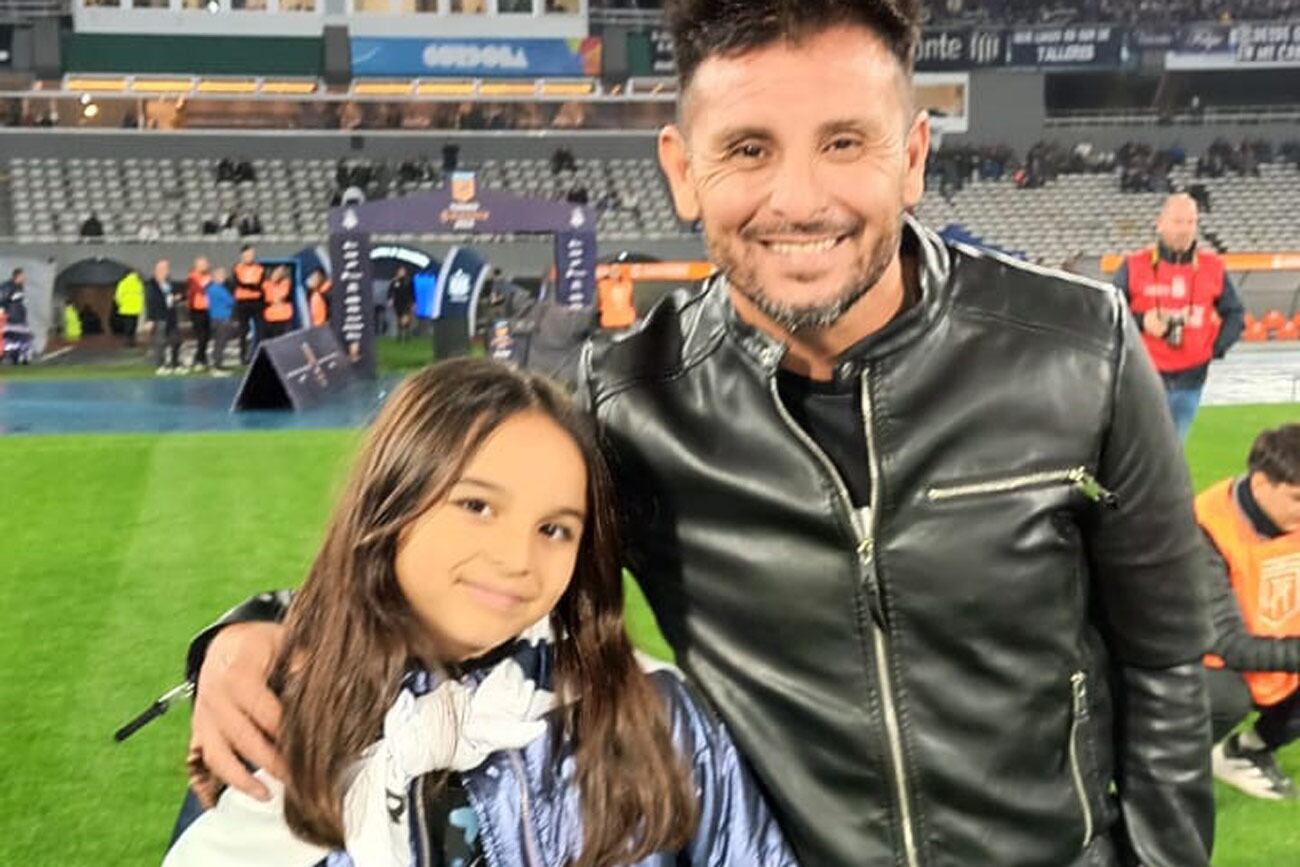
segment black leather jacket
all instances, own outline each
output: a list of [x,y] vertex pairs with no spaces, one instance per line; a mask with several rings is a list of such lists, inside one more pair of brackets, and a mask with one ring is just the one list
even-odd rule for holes
[[[586,353],[581,394],[596,414],[628,513],[628,556],[680,663],[721,710],[806,867],[1063,867],[1141,862],[1150,867],[1205,867],[1213,826],[1208,717],[1200,663],[1207,627],[1196,570],[1203,555],[1193,517],[1188,477],[1159,384],[1117,291],[960,247],[948,247],[910,221],[906,233],[920,260],[922,297],[847,375],[861,375],[876,508],[856,513],[831,463],[784,411],[775,384],[783,347],[737,320],[722,282],[666,300],[632,335]],[[191,649],[193,672],[209,631]]]
[[922,299],[844,375],[861,376],[875,509],[856,512],[833,465],[785,411],[775,381],[784,347],[737,319],[722,281],[666,301],[631,336],[588,353],[584,390],[605,437],[625,508],[632,565],[681,664],[716,704],[763,783],[804,864],[808,867],[1141,864],[1159,867],[1207,865],[1213,824],[1207,715],[1199,657],[1206,645],[1206,620],[1196,570],[1203,555],[1193,517],[1189,480],[1161,389],[1118,292],[943,242],[909,220],[908,243],[920,260]]

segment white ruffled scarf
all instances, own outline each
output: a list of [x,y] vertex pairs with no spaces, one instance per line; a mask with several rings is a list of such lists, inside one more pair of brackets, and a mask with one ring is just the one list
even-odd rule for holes
[[385,716],[382,739],[368,747],[347,773],[344,798],[345,852],[333,852],[295,837],[284,818],[284,786],[264,771],[256,772],[273,796],[263,803],[230,787],[215,805],[190,825],[166,856],[163,867],[248,867],[252,865],[311,867],[324,861],[332,867],[409,867],[412,861],[408,794],[415,779],[435,771],[465,772],[480,766],[493,752],[521,749],[547,733],[546,714],[558,705],[550,682],[554,659],[549,621],[544,619],[516,639],[493,664],[478,667],[458,679],[439,680],[421,669],[409,673],[397,698]]
[[523,748],[548,732],[545,715],[557,706],[550,682],[552,631],[546,618],[518,637],[505,657],[489,668],[435,684],[432,677],[421,670],[408,677],[397,699],[385,716],[382,739],[367,748],[351,771],[345,789],[343,812],[346,850],[356,867],[407,867],[411,862],[409,791],[413,781],[433,771],[465,772],[479,766],[494,752]]

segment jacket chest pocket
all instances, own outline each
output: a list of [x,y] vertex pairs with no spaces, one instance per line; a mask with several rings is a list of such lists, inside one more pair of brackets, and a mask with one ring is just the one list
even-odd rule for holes
[[1003,476],[991,479],[941,484],[929,487],[926,492],[926,499],[933,504],[954,503],[1015,494],[1029,491],[1058,489],[1075,491],[1091,501],[1113,509],[1118,503],[1114,494],[1103,487],[1085,466],[1055,469]]

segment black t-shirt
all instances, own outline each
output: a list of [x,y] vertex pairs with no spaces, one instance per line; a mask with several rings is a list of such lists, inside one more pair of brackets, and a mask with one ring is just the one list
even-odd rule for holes
[[914,252],[907,249],[905,240],[904,258],[905,294],[902,310],[881,330],[868,336],[841,355],[834,380],[816,381],[784,369],[778,372],[778,390],[783,403],[794,419],[829,458],[847,487],[855,508],[871,506],[871,474],[869,448],[863,414],[861,364],[857,362],[872,346],[905,325],[909,312],[915,307],[921,296]]
[[431,867],[486,867],[486,858],[483,850],[477,816],[457,775],[453,774],[442,787],[425,802],[425,814]]

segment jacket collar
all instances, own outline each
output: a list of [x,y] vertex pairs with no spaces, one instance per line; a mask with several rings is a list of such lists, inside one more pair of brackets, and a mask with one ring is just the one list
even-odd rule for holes
[[[918,271],[920,298],[880,331],[866,337],[840,355],[837,375],[853,375],[862,364],[893,352],[909,344],[930,328],[945,308],[950,295],[952,261],[950,252],[942,240],[910,215],[905,214],[900,235],[903,254],[915,257]],[[726,275],[720,272],[706,283],[703,315],[721,322],[729,339],[771,375],[777,371],[787,349],[785,342],[741,320],[731,301]]]

